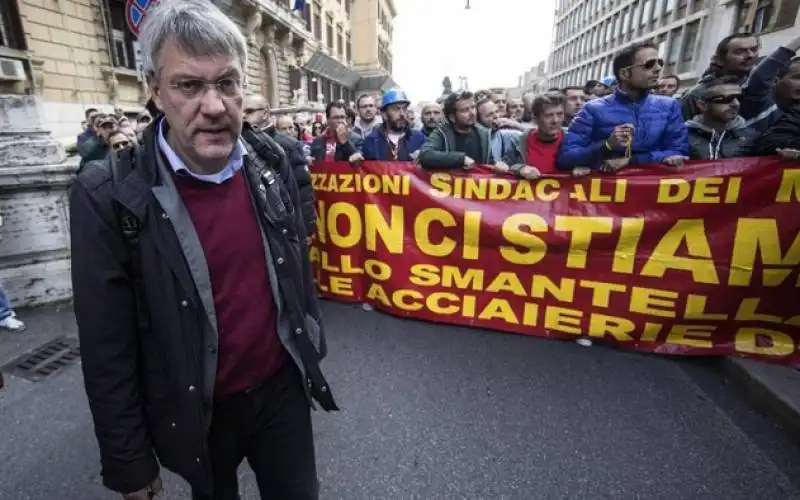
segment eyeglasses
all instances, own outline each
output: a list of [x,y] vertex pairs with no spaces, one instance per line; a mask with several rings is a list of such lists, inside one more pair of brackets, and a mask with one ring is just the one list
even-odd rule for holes
[[240,80],[235,78],[225,78],[214,82],[207,82],[200,80],[187,79],[176,82],[170,83],[169,87],[178,91],[187,99],[195,99],[203,96],[209,87],[214,87],[217,92],[224,98],[233,98],[237,97],[241,94],[242,88]]
[[734,100],[741,101],[744,95],[740,93],[738,94],[722,95],[712,96],[705,99],[707,103],[708,102],[714,104],[731,104]]
[[655,59],[651,59],[643,63],[639,64],[634,64],[628,68],[642,67],[647,70],[651,70],[657,65],[663,68],[664,66],[664,60],[660,58]]
[[248,115],[256,112],[263,111],[267,111],[267,108],[262,107],[260,108],[248,108],[244,109],[244,114]]
[[121,150],[126,148],[130,146],[132,142],[125,140],[127,141],[121,141],[113,144],[112,147],[113,150]]

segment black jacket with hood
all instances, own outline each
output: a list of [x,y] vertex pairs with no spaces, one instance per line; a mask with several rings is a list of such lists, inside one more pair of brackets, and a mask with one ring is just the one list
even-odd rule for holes
[[706,125],[702,115],[698,115],[693,119],[686,122],[690,148],[690,158],[694,160],[712,160],[750,156],[755,142],[759,136],[758,130],[748,126],[747,121],[740,116],[728,123],[723,131],[719,132]]

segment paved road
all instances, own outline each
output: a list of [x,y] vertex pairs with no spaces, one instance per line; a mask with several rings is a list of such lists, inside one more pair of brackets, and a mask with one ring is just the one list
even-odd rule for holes
[[[355,307],[326,303],[324,307],[331,335],[331,353],[325,367],[343,408],[339,414],[316,416],[319,470],[323,500],[436,499],[668,499],[761,500],[800,499],[800,446],[787,438],[768,417],[760,414],[714,371],[708,361],[681,361],[633,354],[598,347],[587,349],[568,342],[551,341],[396,319]],[[0,500],[87,500],[117,498],[100,487],[97,454],[78,366],[37,384],[13,378],[0,398]],[[27,336],[0,336],[0,359],[26,343],[34,343],[61,330],[75,334],[70,312],[49,310],[30,318]],[[187,499],[187,490],[180,480],[167,475],[167,499]],[[250,473],[242,467],[243,499],[257,499]]]

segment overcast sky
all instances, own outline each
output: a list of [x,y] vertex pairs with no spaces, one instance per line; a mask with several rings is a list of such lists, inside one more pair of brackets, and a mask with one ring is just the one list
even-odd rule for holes
[[393,76],[415,102],[433,100],[441,94],[441,81],[445,75],[450,76],[455,89],[459,86],[458,76],[467,76],[470,90],[490,87],[516,87],[518,77],[525,71],[548,57],[552,36],[554,0],[470,0],[471,10],[464,10],[465,0],[394,0],[398,13],[394,23],[394,59]]

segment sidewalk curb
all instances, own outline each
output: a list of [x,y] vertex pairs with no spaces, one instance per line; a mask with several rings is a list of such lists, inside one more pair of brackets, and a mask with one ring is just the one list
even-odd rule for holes
[[723,364],[723,371],[729,379],[738,384],[744,389],[754,402],[777,418],[782,426],[797,439],[800,440],[800,370],[791,367],[776,365],[740,358],[727,358]]

